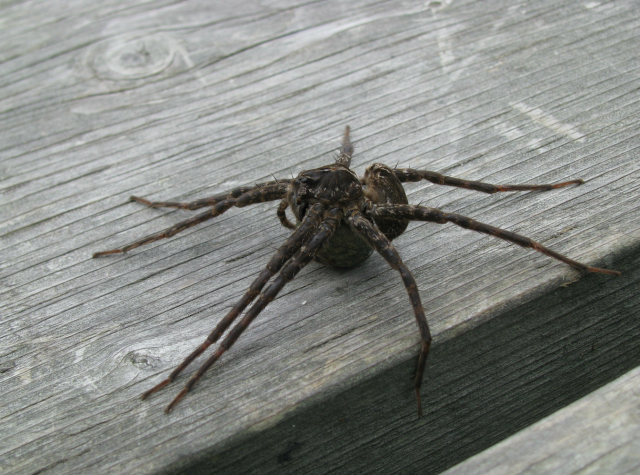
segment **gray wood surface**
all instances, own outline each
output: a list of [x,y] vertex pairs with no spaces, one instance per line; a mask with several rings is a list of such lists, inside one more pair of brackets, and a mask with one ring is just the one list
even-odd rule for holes
[[613,382],[502,442],[488,450],[446,471],[446,475],[485,474],[499,475],[532,474],[601,474],[622,475],[640,472],[640,395],[640,368],[636,368]]
[[[640,364],[637,309],[640,172],[639,21],[636,2],[383,1],[103,2],[4,2],[0,7],[0,180],[0,470],[4,473],[303,473],[416,473],[438,473]],[[395,244],[417,281],[435,340],[424,389],[425,418],[416,420],[411,380],[420,338],[400,278],[377,256],[346,272],[311,264],[279,296],[169,417],[162,412],[184,379],[144,403],[137,398],[179,363],[237,300],[288,233],[277,221],[274,203],[237,210],[181,234],[120,256],[91,260],[92,252],[120,246],[191,216],[188,212],[152,209],[126,201],[131,194],[162,200],[196,199],[241,185],[293,174],[330,162],[345,124],[352,126],[358,172],[375,162],[426,169],[492,183],[542,183],[583,177],[585,185],[551,192],[488,195],[422,183],[407,186],[409,199],[517,231],[584,262],[624,270],[619,280],[600,275],[583,277],[546,257],[450,225],[414,224]]]

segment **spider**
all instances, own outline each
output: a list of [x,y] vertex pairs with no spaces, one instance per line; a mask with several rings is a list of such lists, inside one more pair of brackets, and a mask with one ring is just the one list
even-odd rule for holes
[[[517,191],[546,191],[584,182],[580,179],[545,185],[497,185],[460,179],[425,170],[391,168],[383,164],[373,164],[366,169],[364,177],[360,178],[349,168],[354,149],[350,139],[350,127],[346,126],[340,150],[333,164],[301,172],[296,178],[272,181],[254,185],[238,187],[228,192],[191,202],[153,202],[133,195],[130,199],[151,207],[166,207],[193,210],[210,207],[208,211],[120,248],[95,253],[93,257],[127,252],[139,246],[172,236],[188,228],[220,215],[232,207],[242,207],[266,201],[281,200],[276,212],[281,224],[293,231],[242,297],[198,347],[161,382],[141,395],[142,400],[171,383],[191,363],[217,341],[253,301],[257,299],[236,325],[229,332],[212,355],[194,374],[165,410],[168,414],[203,375],[234,343],[255,318],[312,259],[327,266],[353,267],[367,259],[375,249],[392,268],[398,271],[406,288],[419,329],[421,344],[414,381],[418,417],[423,416],[420,389],[432,338],[415,280],[391,242],[405,231],[410,221],[426,221],[441,224],[452,223],[464,228],[493,236],[526,248],[530,248],[567,264],[582,272],[594,272],[618,276],[621,272],[593,267],[573,260],[521,235],[482,223],[464,216],[418,205],[409,205],[402,183],[426,180],[435,184],[465,188],[486,193]],[[290,222],[285,213],[288,207],[294,213],[297,223]],[[273,281],[262,291],[274,275]]]

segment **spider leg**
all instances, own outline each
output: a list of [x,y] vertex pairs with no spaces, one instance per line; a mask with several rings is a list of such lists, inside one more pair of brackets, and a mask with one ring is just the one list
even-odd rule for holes
[[206,350],[211,344],[215,343],[231,324],[258,295],[269,279],[279,271],[282,267],[301,247],[310,237],[320,224],[322,213],[322,207],[319,203],[312,206],[299,226],[278,250],[261,273],[253,282],[243,296],[219,323],[202,344],[194,351],[159,384],[142,394],[141,398],[144,399],[153,393],[172,382],[186,367]]
[[282,200],[277,209],[277,215],[282,225],[287,228],[292,229],[296,229],[296,225],[290,222],[286,215],[285,211],[289,206],[289,202],[286,198]]
[[446,213],[437,209],[411,205],[375,205],[366,213],[374,219],[378,217],[426,221],[442,224],[449,222],[464,228],[497,237],[525,248],[530,248],[569,265],[583,272],[595,272],[619,276],[620,272],[611,270],[592,267],[569,258],[550,249],[531,239],[513,232],[492,226],[458,214]]
[[351,160],[354,150],[353,144],[350,139],[350,127],[347,125],[345,128],[345,132],[343,138],[339,154],[336,160],[337,163],[350,167]]
[[582,184],[585,182],[580,179],[563,182],[555,184],[531,185],[495,185],[482,182],[465,180],[443,175],[439,173],[425,170],[417,170],[408,168],[394,170],[396,176],[402,182],[417,182],[422,180],[426,180],[434,184],[458,187],[470,189],[490,194],[498,192],[519,191],[546,191],[574,184]]
[[113,249],[94,253],[93,258],[112,254],[125,253],[132,249],[161,239],[168,238],[184,230],[220,215],[232,207],[242,207],[257,203],[284,198],[288,190],[288,184],[283,183],[261,187],[255,187],[235,198],[231,198],[225,199],[215,204],[211,209],[192,218],[180,222],[169,228],[136,241],[121,248]]
[[242,333],[264,308],[273,300],[286,284],[292,280],[302,268],[308,264],[336,230],[342,217],[342,213],[338,208],[333,210],[325,211],[322,222],[318,227],[316,232],[306,245],[300,248],[295,255],[282,269],[280,273],[261,295],[245,315],[232,329],[213,354],[198,370],[191,378],[166,409],[168,414],[209,368],[232,346]]
[[284,179],[248,186],[243,186],[235,188],[227,192],[222,193],[190,202],[170,202],[150,201],[144,198],[133,196],[129,197],[131,201],[136,201],[150,207],[164,207],[177,208],[191,210],[195,210],[209,206],[213,206],[222,201],[233,198],[237,198],[244,194],[257,189],[262,189],[276,187],[280,185],[286,186],[293,180],[289,179]]
[[418,412],[418,416],[422,417],[422,407],[420,390],[430,346],[432,340],[428,324],[424,312],[415,280],[407,267],[402,261],[397,251],[386,236],[361,214],[355,205],[349,207],[346,216],[347,220],[353,229],[367,240],[372,246],[388,263],[391,267],[399,272],[411,301],[417,323],[419,328],[422,344],[415,377],[414,385]]

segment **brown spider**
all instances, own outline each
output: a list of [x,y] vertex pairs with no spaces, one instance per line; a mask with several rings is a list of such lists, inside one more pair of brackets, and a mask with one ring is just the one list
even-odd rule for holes
[[[219,338],[254,299],[259,298],[227,335],[213,354],[192,377],[164,411],[169,413],[201,377],[233,344],[254,319],[295,275],[312,260],[331,266],[352,267],[364,261],[375,250],[400,274],[410,298],[422,341],[414,383],[418,415],[422,415],[420,389],[431,340],[431,336],[414,278],[390,241],[402,234],[411,220],[429,221],[441,224],[450,222],[462,227],[497,237],[526,248],[530,248],[566,263],[582,272],[596,272],[619,276],[619,271],[590,267],[551,250],[526,237],[479,222],[467,217],[422,206],[409,205],[402,183],[427,180],[435,184],[466,188],[487,193],[536,190],[545,191],[573,184],[583,184],[583,179],[547,185],[496,185],[454,178],[430,171],[392,168],[382,164],[373,164],[366,169],[364,177],[360,178],[349,168],[353,149],[347,125],[336,163],[300,173],[295,179],[278,180],[234,189],[228,192],[188,203],[172,202],[152,202],[132,195],[131,199],[152,207],[169,207],[193,210],[209,206],[209,210],[163,231],[144,238],[121,248],[95,253],[93,257],[126,252],[141,245],[172,236],[190,227],[220,215],[232,207],[242,207],[266,201],[281,200],[276,213],[282,225],[294,231],[271,259],[243,296],[219,323],[202,344],[192,353],[163,381],[143,394],[142,400],[172,382],[185,368]],[[289,206],[299,224],[293,225],[284,214]],[[279,272],[263,293],[262,288]]]

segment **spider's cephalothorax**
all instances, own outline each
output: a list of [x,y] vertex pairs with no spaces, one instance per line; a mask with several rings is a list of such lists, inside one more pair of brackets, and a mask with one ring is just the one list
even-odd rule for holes
[[[336,164],[302,172],[295,178],[235,188],[231,191],[189,203],[169,202],[153,202],[137,197],[130,198],[151,207],[170,207],[194,210],[205,207],[210,209],[159,233],[147,237],[121,248],[95,253],[93,257],[125,252],[141,245],[172,236],[185,229],[222,214],[232,207],[241,207],[265,201],[281,200],[276,212],[282,224],[293,231],[239,301],[218,324],[202,344],[191,354],[163,381],[143,394],[143,399],[170,383],[194,360],[221,337],[236,319],[255,301],[236,325],[230,330],[217,349],[191,378],[166,409],[168,413],[214,362],[230,348],[251,322],[295,275],[312,260],[331,266],[352,267],[362,262],[375,250],[400,274],[408,294],[420,332],[421,346],[414,383],[418,414],[422,415],[420,388],[431,341],[429,329],[414,278],[390,241],[403,234],[410,220],[428,221],[441,224],[449,223],[490,235],[545,254],[572,266],[580,271],[619,275],[617,271],[591,267],[559,254],[526,237],[479,222],[467,217],[417,205],[409,205],[402,183],[426,180],[436,184],[460,187],[488,193],[512,191],[545,191],[573,184],[582,184],[582,179],[547,185],[496,185],[459,179],[424,170],[390,168],[381,164],[374,164],[366,169],[364,177],[360,178],[349,168],[353,149],[347,126]],[[291,223],[285,214],[289,206],[298,224]]]
[[[359,209],[364,202],[363,186],[355,173],[342,163],[336,163],[316,169],[302,172],[291,182],[289,194],[283,204],[290,206],[298,223],[302,223],[310,208],[315,204],[322,206],[342,207],[354,202]],[[322,247],[313,257],[317,261],[325,265],[341,267],[351,267],[360,263],[367,259],[372,252],[372,248],[365,240],[351,230],[347,224],[340,222],[333,234]]]

